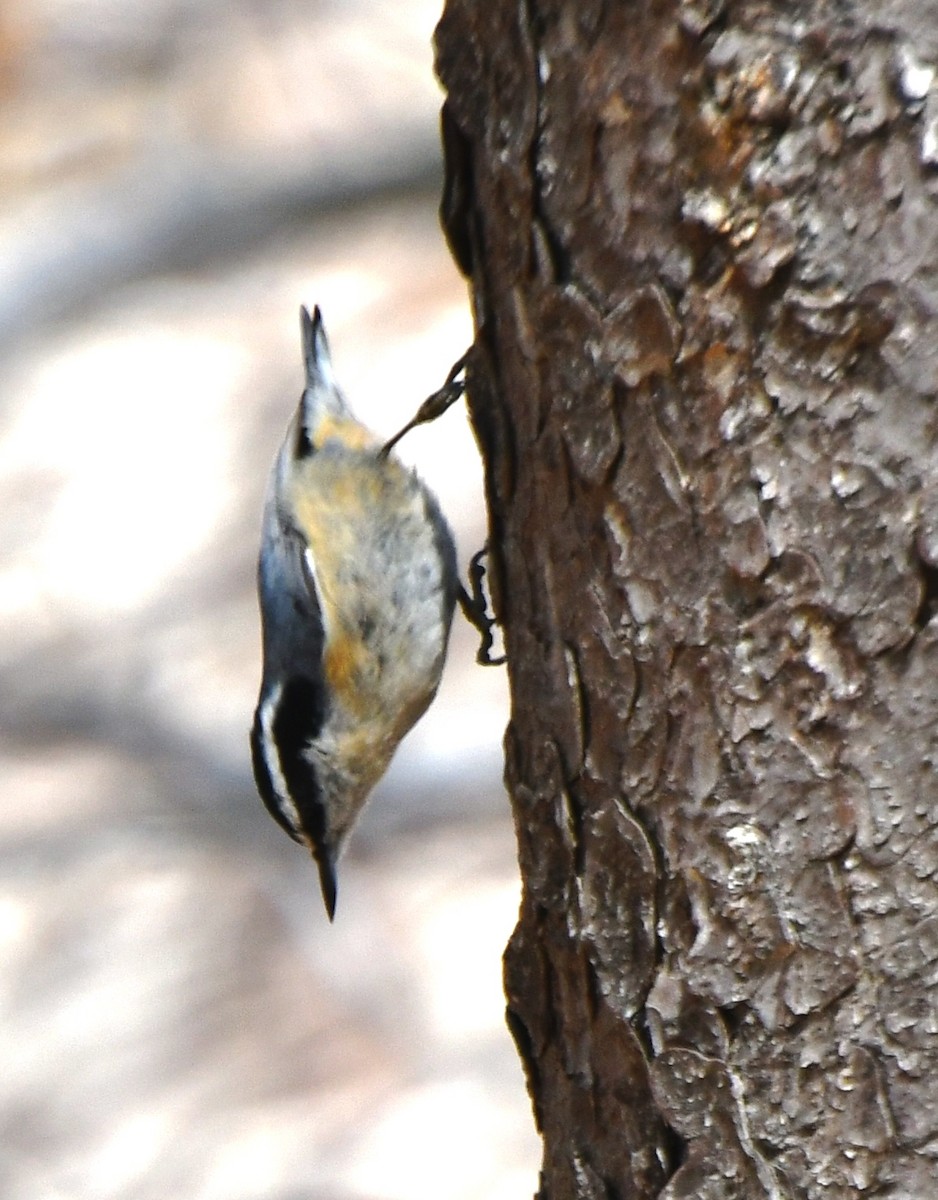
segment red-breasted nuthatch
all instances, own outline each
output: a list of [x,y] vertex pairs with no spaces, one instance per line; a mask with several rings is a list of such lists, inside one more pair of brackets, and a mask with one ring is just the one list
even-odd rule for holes
[[[263,674],[251,737],[253,767],[258,790],[269,812],[294,840],[308,847],[318,864],[323,897],[330,919],[336,907],[336,862],[371,790],[385,771],[398,744],[429,706],[440,680],[458,585],[454,540],[434,497],[418,477],[389,453],[396,438],[385,445],[355,419],[335,382],[320,311],[300,313],[307,384],[273,467],[266,497],[258,572],[263,648]],[[463,389],[455,380],[459,364],[438,396],[450,404]]]

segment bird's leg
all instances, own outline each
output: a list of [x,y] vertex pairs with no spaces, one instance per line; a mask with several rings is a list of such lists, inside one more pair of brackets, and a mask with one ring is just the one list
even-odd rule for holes
[[488,613],[488,605],[484,587],[485,567],[483,561],[488,552],[487,544],[472,557],[468,571],[469,583],[469,591],[460,583],[458,587],[457,598],[464,617],[479,632],[481,640],[475,660],[481,665],[495,666],[504,664],[507,660],[507,655],[491,656],[494,639],[493,631],[497,621]]
[[465,381],[465,368],[470,351],[467,351],[453,366],[443,386],[427,398],[421,405],[416,414],[400,431],[384,444],[378,454],[378,458],[386,458],[395,445],[411,430],[418,426],[435,420],[445,412],[464,395],[466,386]]

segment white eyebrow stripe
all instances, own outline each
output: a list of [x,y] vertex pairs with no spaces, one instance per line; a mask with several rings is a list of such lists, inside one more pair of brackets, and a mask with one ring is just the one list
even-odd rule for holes
[[[280,754],[272,728],[276,709],[282,694],[282,687],[279,683],[260,706],[260,721],[262,733],[261,743],[264,760],[283,815],[290,823],[295,833],[307,842],[308,836],[303,827],[299,811],[294,802],[281,767]],[[274,761],[271,761],[270,750],[273,751]]]

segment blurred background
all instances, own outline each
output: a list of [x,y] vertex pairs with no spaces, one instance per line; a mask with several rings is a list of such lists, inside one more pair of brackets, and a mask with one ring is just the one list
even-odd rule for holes
[[[339,377],[360,417],[389,436],[439,384],[472,336],[467,300],[436,223],[440,169],[431,39],[439,2],[359,0],[6,0],[0,9],[0,901],[0,1194],[7,1200],[102,1197],[204,1200],[506,1200],[534,1193],[539,1152],[519,1064],[503,1022],[500,954],[516,918],[518,894],[513,833],[501,783],[501,738],[507,714],[504,672],[474,666],[475,634],[457,618],[444,689],[381,785],[341,867],[336,925],[325,920],[314,864],[276,828],[254,793],[246,742],[260,671],[253,570],[265,474],[301,388],[298,304],[322,304]],[[461,405],[401,445],[437,492],[457,531],[463,565],[485,539],[479,460]]]

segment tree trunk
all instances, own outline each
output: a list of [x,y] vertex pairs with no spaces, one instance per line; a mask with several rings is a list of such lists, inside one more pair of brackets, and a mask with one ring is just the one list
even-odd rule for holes
[[543,1198],[938,1196],[938,622],[932,616],[938,565],[935,396],[938,389],[938,8],[927,0],[886,3],[559,0],[513,4],[449,0],[437,34],[447,160],[444,222],[455,255],[470,279],[479,335],[469,381],[472,414],[486,461],[494,602],[504,628],[513,698],[506,761],[525,889],[519,923],[505,955],[509,1021],[522,1056],[544,1145]]

